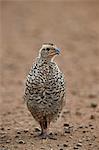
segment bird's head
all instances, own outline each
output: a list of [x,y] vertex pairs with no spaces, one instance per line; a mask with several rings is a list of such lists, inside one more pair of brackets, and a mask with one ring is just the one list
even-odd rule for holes
[[51,43],[44,43],[41,48],[39,52],[39,56],[44,59],[47,60],[52,60],[54,57],[55,56],[60,54],[60,49],[56,47],[57,46]]

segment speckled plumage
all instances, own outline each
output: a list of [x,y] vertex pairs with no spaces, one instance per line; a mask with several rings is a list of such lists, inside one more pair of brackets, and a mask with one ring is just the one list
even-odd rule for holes
[[33,64],[31,69],[27,77],[25,92],[25,99],[27,103],[27,106],[29,110],[35,119],[37,121],[38,121],[41,126],[41,128],[47,128],[47,127],[50,123],[52,121],[57,118],[58,114],[61,112],[63,104],[65,91],[64,81],[64,77],[62,73],[59,69],[56,63],[50,60],[48,62],[47,59],[40,56],[39,56],[34,64]]

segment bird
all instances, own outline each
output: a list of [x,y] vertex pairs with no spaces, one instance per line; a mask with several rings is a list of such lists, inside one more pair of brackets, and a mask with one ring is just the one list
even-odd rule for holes
[[60,70],[58,66],[54,60],[55,56],[59,55],[61,51],[55,44],[49,43],[43,43],[39,51],[38,57],[37,57],[30,70],[28,75],[27,76],[25,86],[24,98],[26,101],[27,107],[30,112],[35,120],[38,122],[41,128],[41,132],[39,136],[43,139],[46,139],[48,136],[48,128],[51,122],[52,122],[57,119],[60,115],[61,111],[62,111],[65,99],[65,82],[64,75]]

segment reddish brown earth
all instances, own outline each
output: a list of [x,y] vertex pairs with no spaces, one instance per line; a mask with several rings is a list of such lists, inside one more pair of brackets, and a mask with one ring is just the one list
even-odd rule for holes
[[[0,150],[70,150],[77,149],[80,150],[99,150],[99,1],[91,0],[83,0],[78,2],[75,0],[73,0],[66,2],[65,1],[61,2],[56,1],[44,2],[34,2],[26,0],[15,1],[5,0],[0,1],[0,14],[1,19],[0,23],[1,27],[1,31],[0,38],[1,36],[0,59],[0,77],[1,82],[0,87],[0,119],[1,117],[0,126]],[[52,42],[62,49],[61,51],[61,55],[55,59],[62,71],[64,72],[66,81],[66,104],[64,107],[62,116],[59,118],[57,122],[51,124],[49,133],[50,132],[56,133],[56,140],[46,139],[48,140],[41,140],[33,135],[37,135],[36,127],[39,127],[38,123],[33,119],[31,115],[28,111],[23,99],[24,89],[24,83],[29,70],[33,62],[38,55],[38,51],[40,47],[43,42]]]

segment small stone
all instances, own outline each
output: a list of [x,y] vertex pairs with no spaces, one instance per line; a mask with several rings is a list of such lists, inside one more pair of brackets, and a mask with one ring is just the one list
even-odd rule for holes
[[68,145],[67,144],[63,144],[63,147],[68,147]]
[[93,108],[96,108],[97,107],[97,103],[93,102],[89,105]]
[[84,131],[83,129],[83,133],[86,133],[85,129]]
[[63,150],[63,148],[60,148],[60,150]]
[[94,134],[94,138],[97,138],[96,134],[95,136]]
[[64,112],[63,110],[63,114],[69,114],[71,112],[69,110],[65,110]]
[[70,128],[66,127],[64,129],[65,133],[70,133]]
[[82,143],[82,140],[79,140],[79,143]]
[[17,131],[17,134],[21,134],[21,132],[19,131]]
[[4,148],[4,145],[1,146]]
[[33,135],[32,131],[30,134]]
[[35,129],[35,132],[40,132],[41,131],[37,126]]
[[56,132],[53,134],[57,136],[57,133]]
[[79,128],[83,128],[83,125],[80,125]]
[[7,140],[6,143],[10,143],[10,140]]
[[64,127],[69,127],[69,124],[68,123],[64,123]]
[[21,144],[25,144],[25,141],[23,140],[19,140],[19,142],[17,143]]
[[1,130],[4,131],[4,127],[1,127]]
[[78,149],[78,147],[76,146],[74,146],[74,149]]
[[31,142],[32,146],[34,143],[35,142]]
[[68,137],[72,139],[74,137],[70,136]]
[[1,138],[5,138],[7,136],[5,135],[1,135]]
[[7,114],[11,114],[10,110],[8,113],[7,111]]
[[79,144],[78,142],[76,146],[82,147],[82,143],[79,142]]
[[25,128],[24,133],[26,133],[30,130],[28,129],[26,129]]
[[95,117],[96,116],[92,115],[91,114],[90,119],[95,119]]
[[91,124],[89,124],[89,127],[94,126]]
[[69,142],[67,139],[66,142]]
[[51,133],[50,131],[49,135],[53,135],[52,131]]
[[58,139],[56,138],[55,135],[54,136],[52,132],[50,132],[49,135],[49,139],[56,140]]
[[16,134],[15,138],[19,138],[18,134],[17,136]]
[[7,130],[10,130],[10,128],[7,128]]
[[92,93],[87,96],[92,99],[97,97],[98,96],[94,93]]

